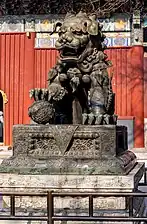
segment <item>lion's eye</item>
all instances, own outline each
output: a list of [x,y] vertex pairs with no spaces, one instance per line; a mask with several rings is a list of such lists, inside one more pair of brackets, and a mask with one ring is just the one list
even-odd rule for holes
[[81,35],[83,33],[80,31],[73,31],[73,33],[77,35]]

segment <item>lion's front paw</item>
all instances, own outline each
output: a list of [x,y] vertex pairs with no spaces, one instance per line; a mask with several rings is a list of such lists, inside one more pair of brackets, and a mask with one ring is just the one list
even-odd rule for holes
[[111,124],[112,125],[116,125],[117,121],[117,115],[113,114],[115,115],[103,114],[92,114],[94,113],[87,114],[85,113],[81,116],[83,116],[83,122],[82,122],[83,124],[94,125],[107,125]]
[[83,124],[95,125],[95,124],[99,125],[102,124],[103,119],[103,115],[102,114],[96,115],[92,113],[88,114],[83,114]]
[[34,88],[36,89],[31,89],[29,92],[30,98],[34,98],[35,101],[42,100],[47,101],[48,99],[48,89],[44,88]]

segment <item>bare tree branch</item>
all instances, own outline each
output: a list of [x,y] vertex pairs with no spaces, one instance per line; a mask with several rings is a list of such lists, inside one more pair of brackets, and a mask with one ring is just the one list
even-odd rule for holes
[[64,14],[71,10],[78,12],[81,10],[86,12],[90,14],[94,13],[99,17],[107,17],[111,15],[111,13],[118,12],[118,13],[122,12],[133,13],[133,11],[137,10],[141,10],[143,13],[144,5],[144,1],[147,1],[147,0],[24,0],[0,0],[0,9],[2,10],[2,14],[18,14],[22,13],[21,7],[22,8],[23,8],[24,13],[30,13],[35,14],[40,12],[41,11],[46,12],[46,11],[50,13],[57,14],[63,13]]
[[[81,9],[82,10],[86,11],[88,13],[94,13],[98,15],[96,16],[104,16],[108,14],[110,14],[116,12],[126,12],[131,13],[135,10],[139,10],[143,9],[143,0],[75,0],[74,3],[75,3],[75,7],[76,11]],[[69,1],[70,3],[70,0]]]

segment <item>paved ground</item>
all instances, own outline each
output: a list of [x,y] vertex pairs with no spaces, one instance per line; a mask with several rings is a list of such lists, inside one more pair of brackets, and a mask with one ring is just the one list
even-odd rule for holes
[[[4,158],[5,159],[9,157],[12,156],[12,150],[8,150],[8,147],[2,146],[0,146],[0,165]],[[5,221],[0,221],[0,224],[26,224],[29,222],[25,221],[26,222],[22,221],[11,221],[13,220],[9,221],[7,220]]]
[[[29,222],[19,221],[13,221],[9,220],[11,221],[0,221],[0,224],[29,224]],[[39,224],[37,223],[30,223],[33,224]]]
[[[0,165],[4,158],[5,159],[9,157],[12,156],[12,150],[9,150],[7,146],[0,146]],[[1,223],[0,222],[0,224],[1,224]]]
[[33,222],[25,221],[0,221],[0,224],[47,224],[44,222],[45,223],[41,222],[43,223],[35,221],[34,222],[32,221]]

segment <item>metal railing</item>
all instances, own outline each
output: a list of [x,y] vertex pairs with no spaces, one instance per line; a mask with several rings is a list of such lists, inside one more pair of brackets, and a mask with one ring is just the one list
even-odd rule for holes
[[4,192],[0,195],[2,196],[6,196],[10,197],[10,215],[4,216],[6,215],[0,215],[0,220],[17,220],[24,221],[22,220],[35,221],[47,221],[47,223],[50,223],[49,220],[50,215],[49,212],[47,216],[20,216],[16,215],[16,211],[15,202],[16,197],[46,197],[47,199],[47,211],[49,211],[51,210],[50,205],[51,207],[50,200],[50,196],[51,192],[43,193],[16,193]]
[[[147,192],[110,192],[96,192],[98,193],[92,192],[61,192],[61,188],[59,192],[53,191],[49,191],[45,193],[16,193],[4,192],[3,191],[2,196],[6,196],[10,197],[10,215],[4,216],[6,215],[0,215],[0,220],[17,220],[24,221],[22,220],[35,221],[45,221],[49,224],[54,224],[55,221],[91,221],[99,221],[120,222],[131,222],[129,221],[136,222],[147,222],[147,217],[135,217],[133,211],[133,198],[136,197],[147,197]],[[93,199],[99,197],[123,197],[128,198],[129,201],[128,206],[129,213],[127,217],[121,216],[96,216],[94,215],[93,206]],[[87,197],[89,200],[89,212],[88,216],[59,216],[55,215],[54,208],[54,198],[58,198],[56,197],[70,197],[72,198],[79,197],[83,198]],[[21,216],[16,215],[16,210],[15,201],[16,197],[45,197],[46,199],[47,207],[47,215],[45,216]],[[139,186],[147,186],[147,170],[146,168],[144,175],[144,182],[139,184]]]
[[[49,191],[46,193],[39,193],[35,194],[29,193],[3,193],[3,196],[9,196],[10,198],[10,215],[5,216],[3,215],[0,216],[0,220],[18,220],[39,221],[45,221],[49,224],[54,224],[54,221],[91,221],[99,221],[120,222],[131,222],[129,221],[136,222],[134,221],[141,222],[147,222],[147,217],[134,217],[133,210],[133,198],[136,197],[147,197],[147,193],[143,192],[143,193],[134,192],[130,193],[131,192],[120,193],[116,192],[112,193],[106,193],[98,192],[100,193],[88,192],[57,192]],[[93,199],[100,197],[127,197],[129,200],[129,215],[128,217],[120,216],[95,216],[93,213]],[[89,214],[86,216],[58,216],[54,214],[54,198],[58,198],[56,197],[80,197],[82,198],[87,197],[89,200]],[[34,197],[32,196],[39,197],[46,197],[47,201],[47,215],[45,216],[20,216],[16,215],[15,210],[15,198],[19,196],[23,196],[23,197],[27,196]]]

